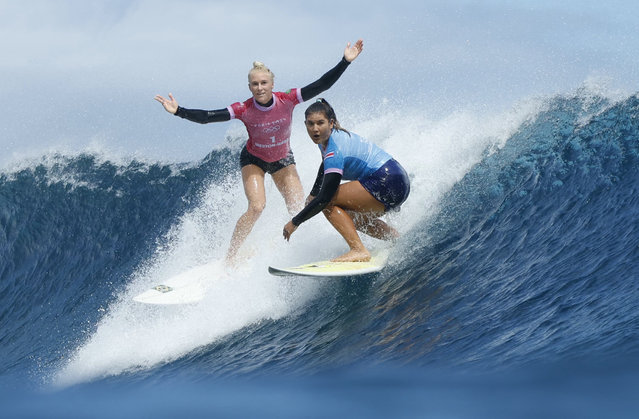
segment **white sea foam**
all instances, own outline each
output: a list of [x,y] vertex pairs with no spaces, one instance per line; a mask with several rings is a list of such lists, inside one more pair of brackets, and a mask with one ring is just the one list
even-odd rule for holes
[[[299,227],[288,244],[281,236],[282,228],[289,218],[281,196],[268,176],[266,182],[267,206],[241,253],[248,259],[245,265],[225,275],[217,275],[224,270],[222,263],[235,222],[247,206],[238,176],[234,172],[224,181],[210,184],[204,191],[199,205],[181,218],[165,237],[158,238],[156,254],[132,275],[129,286],[108,309],[90,337],[78,347],[58,373],[55,382],[62,386],[133,370],[146,369],[172,361],[252,324],[267,319],[279,319],[294,313],[318,295],[323,283],[315,280],[294,281],[273,277],[267,273],[267,266],[275,262],[294,263],[332,257],[347,249],[343,240],[320,215]],[[363,118],[347,127],[389,151],[407,170],[412,177],[411,195],[400,213],[393,215],[389,221],[402,232],[408,232],[417,223],[435,213],[438,200],[480,160],[486,151],[503,146],[509,136],[528,118],[532,118],[541,107],[541,101],[532,101],[501,115],[483,115],[471,112],[460,112],[440,120],[432,120],[417,111]],[[133,296],[177,274],[210,262],[210,288],[203,302],[189,306],[163,307],[146,306],[132,301]],[[313,182],[320,159],[318,148],[308,139],[303,126],[293,129],[294,147],[299,172],[306,190]],[[357,121],[356,116],[338,110],[338,115],[343,121]],[[411,245],[400,240],[397,249],[410,249]],[[375,245],[373,238],[364,243]]]

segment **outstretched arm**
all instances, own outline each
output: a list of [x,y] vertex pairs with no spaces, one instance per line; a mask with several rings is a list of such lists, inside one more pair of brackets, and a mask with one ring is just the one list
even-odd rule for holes
[[301,96],[304,101],[308,100],[327,90],[336,82],[346,69],[351,62],[356,59],[363,49],[363,42],[360,38],[352,47],[350,41],[347,45],[344,51],[344,55],[340,62],[316,81],[306,86],[301,89]]
[[169,100],[157,94],[154,99],[161,103],[166,111],[170,113],[193,122],[204,124],[214,122],[227,121],[231,119],[230,113],[226,108],[215,110],[209,110],[187,109],[180,107],[178,103],[171,93],[169,93]]

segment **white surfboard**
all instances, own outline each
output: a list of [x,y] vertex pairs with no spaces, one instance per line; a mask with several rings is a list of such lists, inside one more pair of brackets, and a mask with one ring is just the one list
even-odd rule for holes
[[388,257],[389,251],[386,249],[374,252],[369,262],[333,262],[329,260],[314,262],[297,266],[289,267],[279,267],[269,266],[268,270],[272,275],[281,276],[301,276],[324,277],[341,277],[362,275],[381,271],[386,265]]
[[208,288],[215,279],[226,275],[219,263],[210,263],[204,265],[198,266],[168,279],[146,291],[133,297],[134,301],[147,304],[165,305],[186,304],[197,303],[203,299]]

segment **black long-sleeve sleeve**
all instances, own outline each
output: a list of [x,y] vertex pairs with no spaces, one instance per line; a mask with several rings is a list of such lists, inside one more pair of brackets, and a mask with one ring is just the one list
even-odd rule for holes
[[[292,219],[292,223],[297,226],[311,218],[324,209],[333,198],[339,187],[342,177],[342,175],[338,173],[329,173],[327,174],[323,174],[319,192],[315,198]],[[323,173],[323,163],[319,170]],[[314,195],[312,191],[310,195]]]
[[[329,89],[339,78],[350,64],[343,56],[341,61],[334,67],[314,82],[302,88],[300,92],[303,100],[305,101]],[[187,109],[179,106],[175,115],[193,122],[204,124],[215,122],[229,121],[231,117],[230,113],[227,108],[214,110]]]
[[179,106],[175,114],[175,115],[188,120],[198,123],[203,124],[215,122],[228,121],[232,118],[227,108],[215,110],[186,109]]
[[329,89],[341,76],[350,64],[343,56],[341,60],[337,65],[327,72],[316,81],[306,86],[301,88],[301,96],[304,101],[308,100]]
[[318,169],[318,173],[317,173],[315,182],[311,189],[310,194],[310,195],[314,197],[318,195],[321,187],[324,174],[324,165],[323,160]]

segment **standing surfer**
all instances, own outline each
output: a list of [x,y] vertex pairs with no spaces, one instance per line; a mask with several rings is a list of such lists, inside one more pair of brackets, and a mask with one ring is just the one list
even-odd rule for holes
[[246,239],[265,207],[266,197],[264,184],[265,174],[269,173],[285,201],[288,211],[292,214],[303,205],[303,190],[290,145],[290,138],[293,108],[298,104],[312,98],[331,87],[340,77],[352,61],[356,59],[363,49],[363,42],[360,38],[353,46],[349,41],[345,49],[343,57],[338,64],[313,83],[301,88],[294,88],[285,92],[273,92],[274,84],[274,74],[263,63],[255,62],[248,74],[248,84],[252,97],[243,102],[236,102],[225,108],[214,110],[183,109],[170,92],[168,99],[156,94],[155,99],[161,103],[167,112],[201,124],[239,119],[243,122],[248,132],[248,140],[240,155],[240,162],[244,191],[248,201],[248,210],[241,215],[236,224],[226,257],[227,264],[234,264],[239,249]]

